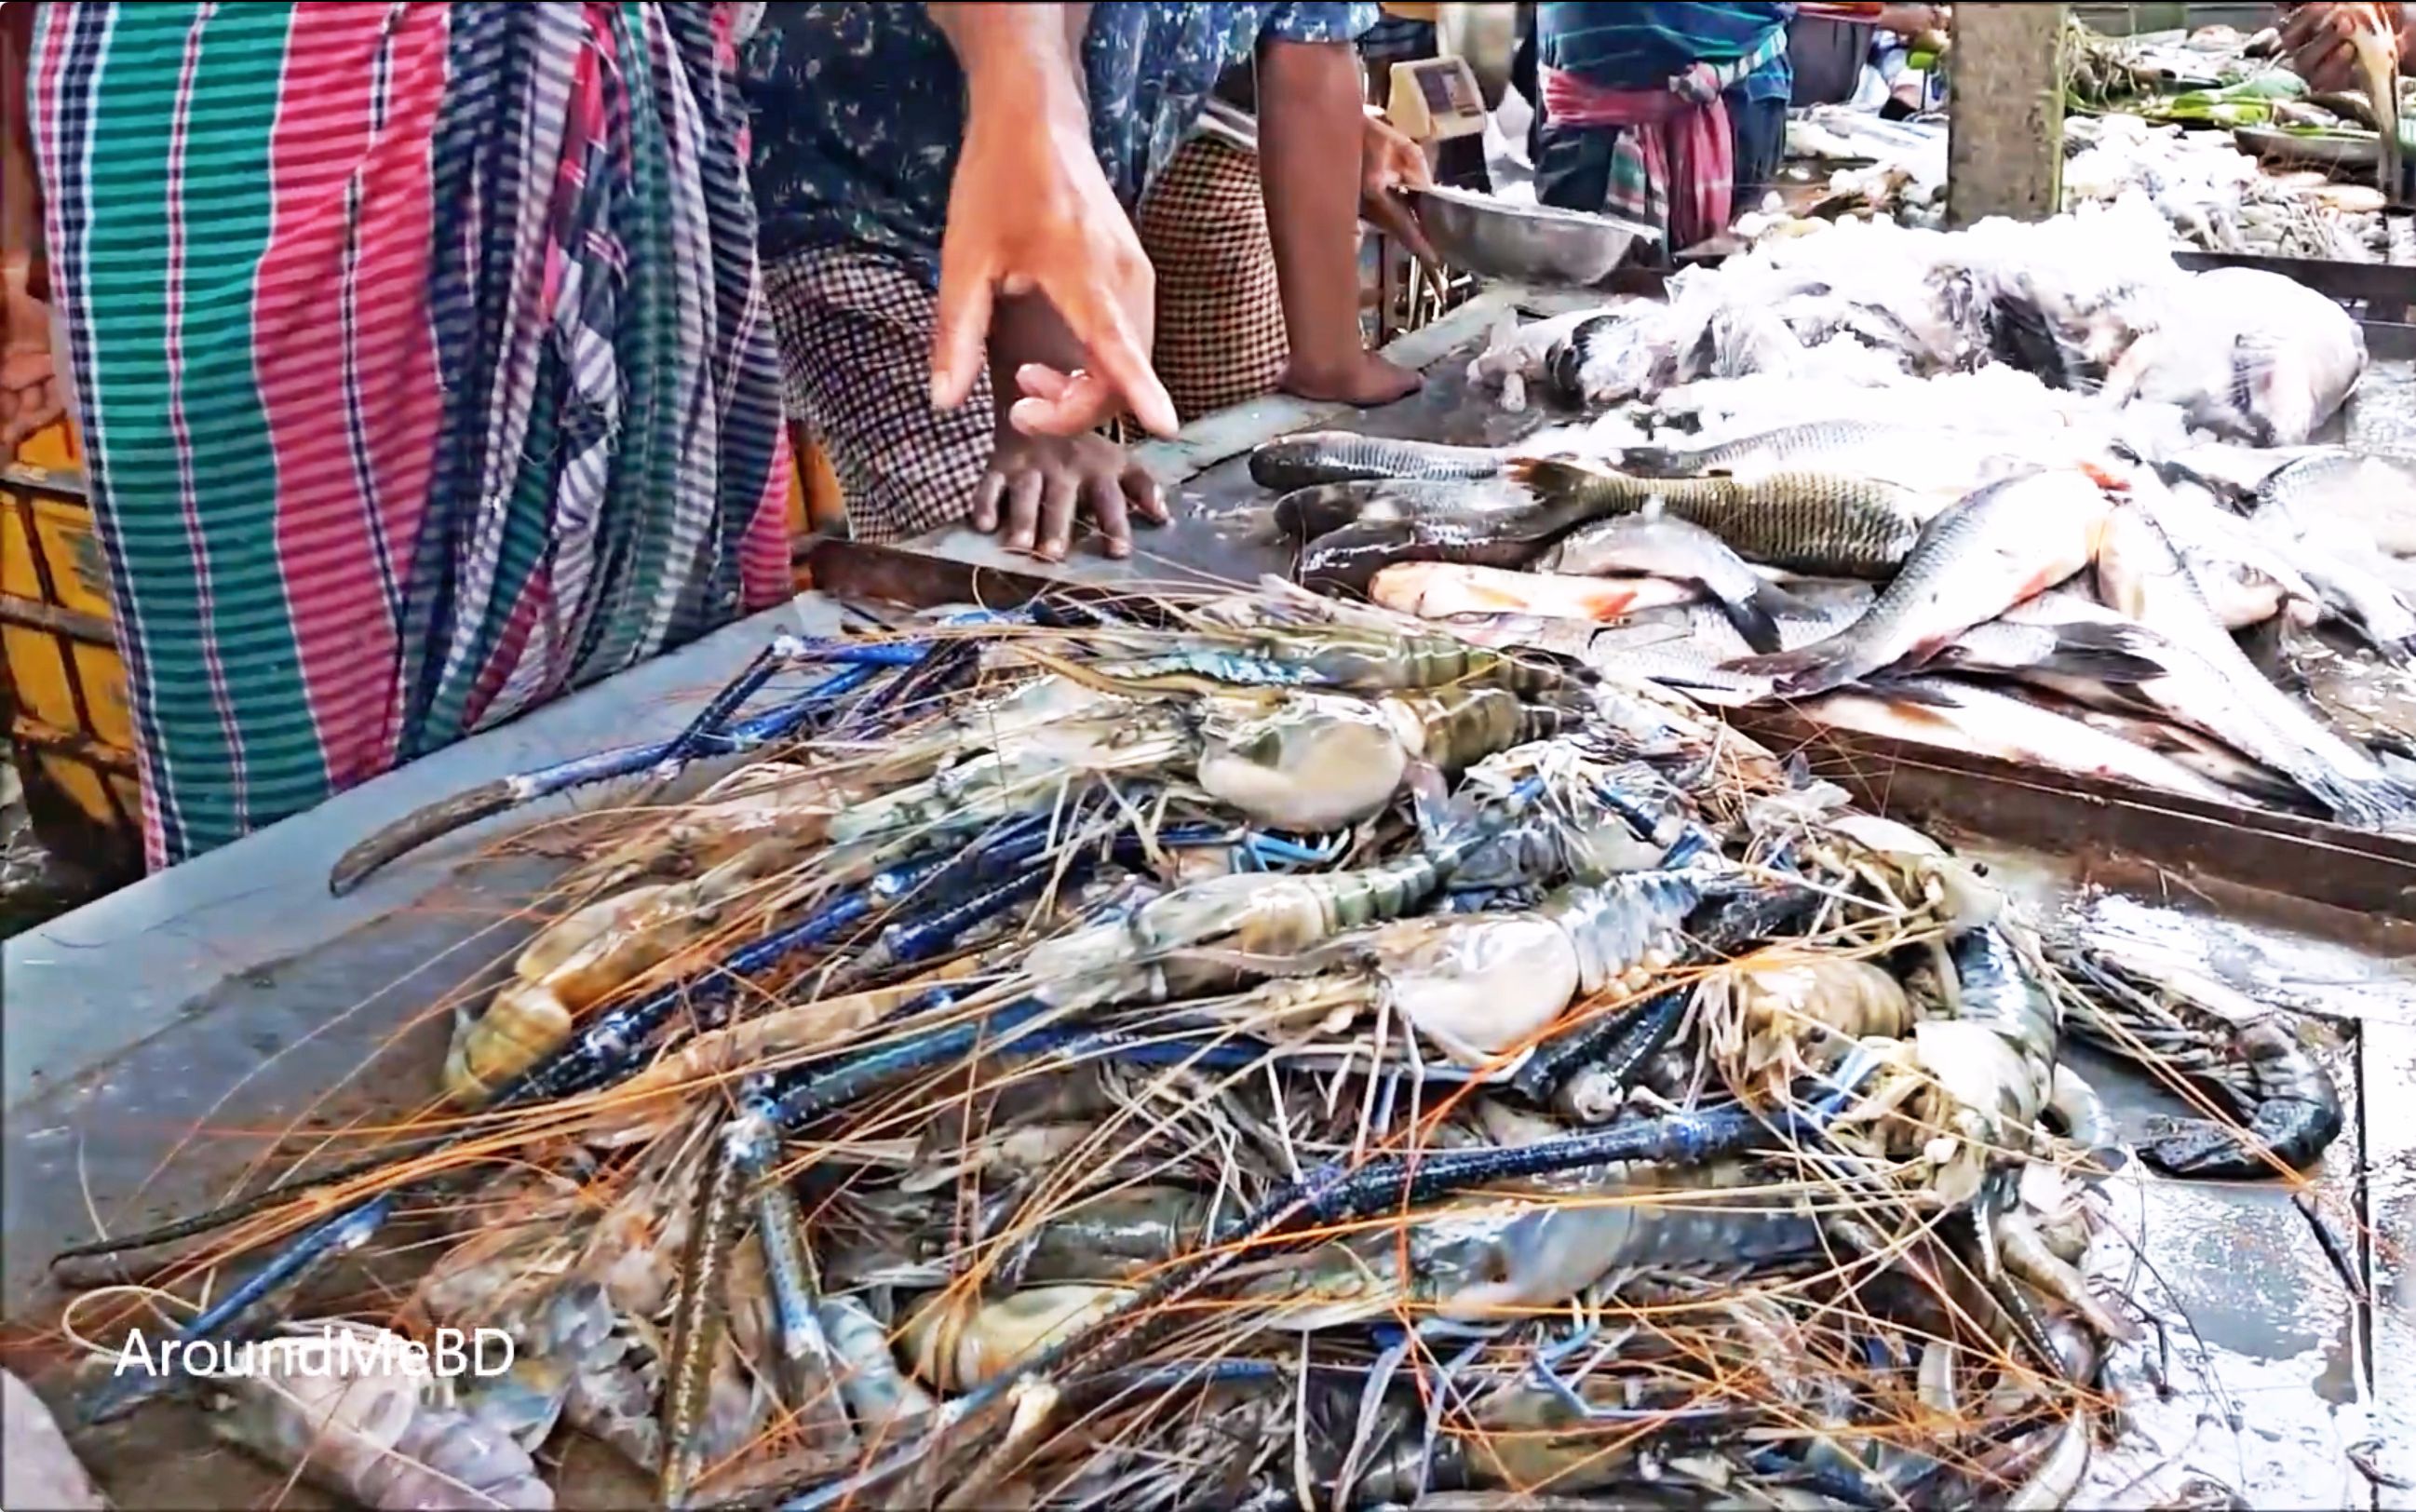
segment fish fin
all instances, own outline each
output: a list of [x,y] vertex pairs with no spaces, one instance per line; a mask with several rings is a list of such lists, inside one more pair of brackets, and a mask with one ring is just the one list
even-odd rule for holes
[[[1954,707],[1955,700],[1930,686],[1899,680],[1887,672],[1863,678],[1857,686],[1873,694],[1895,703],[1922,707]],[[1917,674],[1910,671],[1897,675],[1908,677]]]
[[[2162,644],[2152,633],[2133,626],[2091,622],[2078,622],[2056,626],[2057,642],[2046,657],[2020,671],[2089,679],[2110,684],[2136,685],[2167,675],[2171,669],[2155,656]],[[1955,665],[1952,646],[1940,658],[1944,664]]]
[[1777,693],[1791,697],[1806,697],[1838,688],[1878,669],[1855,665],[1861,648],[1850,635],[1838,635],[1797,649],[1740,658],[1722,664],[1723,671],[1772,677]]
[[1564,459],[1512,458],[1503,464],[1502,475],[1513,482],[1527,488],[1543,499],[1567,498],[1580,493],[1598,478],[1608,476],[1604,470]]
[[1756,653],[1765,655],[1783,654],[1783,643],[1776,621],[1758,595],[1744,600],[1717,599],[1719,609],[1738,633]]
[[1761,609],[1774,617],[1785,614],[1810,613],[1815,608],[1813,601],[1800,595],[1779,582],[1764,579],[1755,590],[1754,600]]

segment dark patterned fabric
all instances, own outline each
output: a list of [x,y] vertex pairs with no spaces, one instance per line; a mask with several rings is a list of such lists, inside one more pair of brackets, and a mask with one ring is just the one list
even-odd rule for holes
[[[917,4],[774,3],[747,50],[746,87],[756,116],[753,166],[764,255],[770,260],[815,247],[854,246],[886,251],[934,287],[946,199],[962,128],[963,77],[948,43]],[[1167,3],[1130,1],[1094,6],[1081,53],[1095,147],[1110,183],[1129,209],[1182,143],[1220,74],[1265,39],[1348,43],[1376,22],[1379,7],[1364,3]]]
[[1146,195],[1139,219],[1140,235],[1157,277],[1154,364],[1183,421],[1268,393],[1282,376],[1289,350],[1256,157],[1215,137],[1198,136],[1186,143]]

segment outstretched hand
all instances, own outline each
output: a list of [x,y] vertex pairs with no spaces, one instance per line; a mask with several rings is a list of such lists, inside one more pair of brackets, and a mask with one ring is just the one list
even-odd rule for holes
[[1178,428],[1174,406],[1148,360],[1154,324],[1154,275],[1134,229],[1096,162],[1083,123],[1044,122],[974,110],[953,182],[943,245],[932,379],[932,402],[944,410],[965,401],[982,367],[996,296],[1035,294],[1048,299],[1083,351],[1088,365],[1067,373],[1034,365],[1011,413],[1015,428],[1031,434],[1074,436],[1128,412],[1155,434],[1172,435]]
[[2363,31],[2380,31],[2393,38],[2404,55],[2408,39],[2403,5],[2361,3],[2311,3],[2299,6],[2285,19],[2280,37],[2281,49],[2290,67],[2316,92],[2361,89],[2364,83],[2351,38]]
[[1384,120],[1369,114],[1364,120],[1361,163],[1361,218],[1398,240],[1418,258],[1432,264],[1441,261],[1425,235],[1404,190],[1432,187],[1432,176],[1424,152],[1417,144]]

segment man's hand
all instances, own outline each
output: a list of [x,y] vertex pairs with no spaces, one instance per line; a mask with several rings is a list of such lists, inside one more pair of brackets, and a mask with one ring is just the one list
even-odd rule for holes
[[1431,264],[1439,261],[1402,190],[1432,187],[1431,174],[1424,151],[1412,139],[1375,115],[1364,116],[1361,165],[1361,217],[1405,245],[1416,256]]
[[1076,435],[1128,411],[1148,430],[1168,436],[1178,429],[1174,407],[1148,362],[1154,325],[1154,278],[1137,234],[1104,177],[1093,152],[1065,6],[955,6],[934,5],[930,16],[955,46],[968,78],[968,117],[944,234],[932,378],[932,402],[944,410],[964,402],[982,363],[995,294],[1039,295],[1054,307],[1086,355],[1087,368],[1048,370],[1052,379],[1014,407],[1017,428],[1042,434]]
[[0,461],[13,461],[19,445],[63,416],[64,405],[50,347],[48,307],[25,294],[23,275],[12,267],[5,279],[5,308],[0,308]]
[[1155,480],[1117,445],[1096,434],[1057,437],[1002,432],[988,474],[983,478],[969,518],[973,528],[987,533],[1003,530],[1002,542],[1010,551],[1028,552],[1049,561],[1062,560],[1068,551],[1076,517],[1085,506],[1096,524],[1110,557],[1122,558],[1131,554],[1131,515],[1160,524],[1168,518]]
[[1949,23],[1949,13],[1943,5],[1886,5],[1881,7],[1875,23],[1877,28],[1909,39],[1925,33],[1944,31]]
[[2393,37],[2404,61],[2408,41],[2404,5],[2360,3],[2313,3],[2298,6],[2288,15],[2281,31],[2280,47],[2289,66],[2315,92],[2359,90],[2365,85],[2350,38],[2363,30],[2380,30]]

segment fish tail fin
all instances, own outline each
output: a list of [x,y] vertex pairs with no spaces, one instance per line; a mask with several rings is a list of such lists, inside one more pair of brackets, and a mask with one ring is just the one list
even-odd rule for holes
[[1554,502],[1581,498],[1599,488],[1611,475],[1584,463],[1563,459],[1514,458],[1503,463],[1502,474],[1513,482],[1528,489],[1540,498]]
[[1752,650],[1760,655],[1782,654],[1783,643],[1776,620],[1758,593],[1742,599],[1720,598],[1717,603],[1722,612]]
[[1774,617],[1787,614],[1810,612],[1814,606],[1810,601],[1777,582],[1763,580],[1754,592],[1754,601],[1766,612]]
[[1836,636],[1792,650],[1739,658],[1724,664],[1722,670],[1773,678],[1775,692],[1790,697],[1807,697],[1835,689],[1878,669],[1861,664],[1860,647],[1850,636]]
[[2347,778],[2326,764],[2308,763],[2288,774],[2297,784],[2331,810],[2336,822],[2354,828],[2376,831],[2396,828],[2416,815],[2416,791],[2388,777]]
[[2083,622],[2058,627],[2056,644],[2044,659],[2030,670],[2117,684],[2135,685],[2165,676],[2171,670],[2155,657],[2160,644],[2152,634],[2132,626]]

